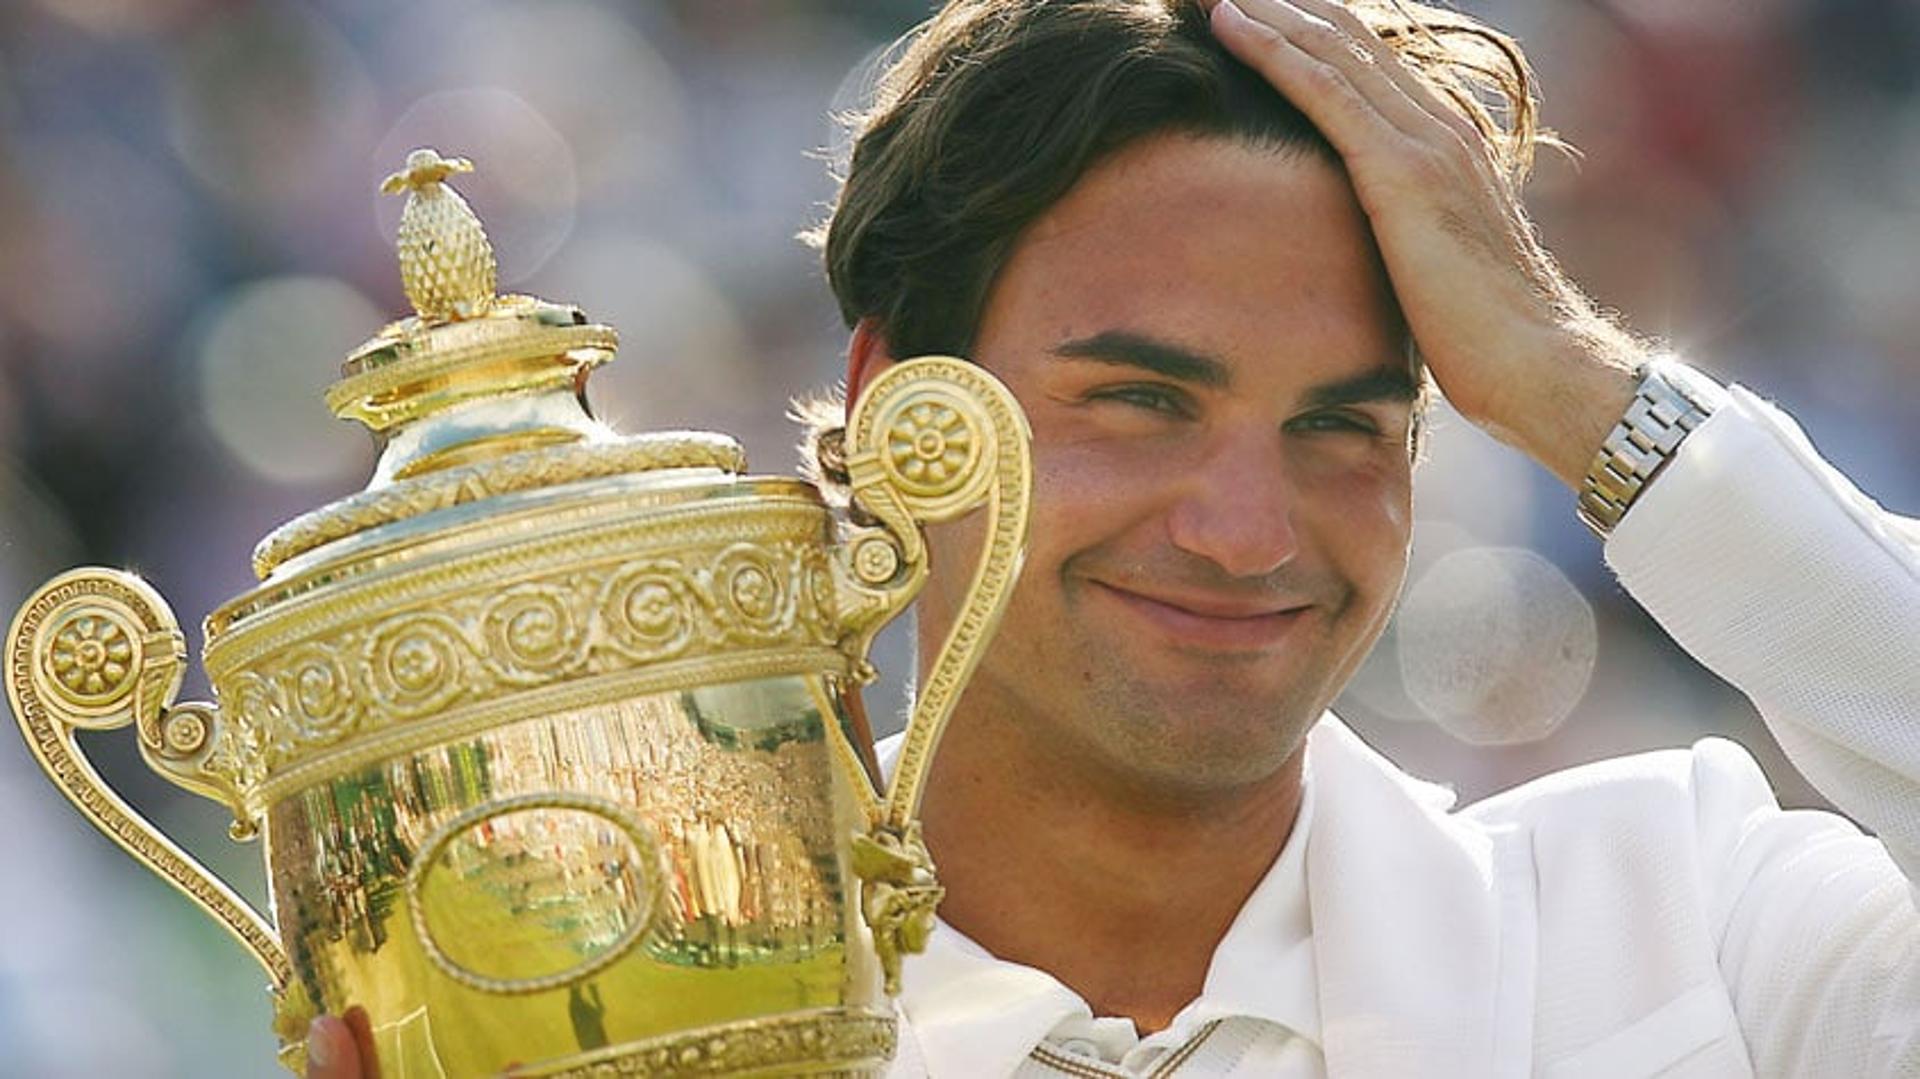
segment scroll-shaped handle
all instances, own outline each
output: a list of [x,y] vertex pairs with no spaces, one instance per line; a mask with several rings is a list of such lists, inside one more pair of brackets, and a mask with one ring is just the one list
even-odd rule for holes
[[[961,608],[918,692],[885,799],[870,806],[870,830],[854,840],[854,867],[865,883],[861,905],[874,935],[889,993],[897,992],[900,956],[922,950],[941,895],[916,819],[926,773],[952,710],[1002,617],[1025,556],[1032,482],[1031,435],[1021,408],[1008,389],[979,366],[957,358],[935,356],[903,361],[884,372],[868,386],[849,417],[845,457],[854,501],[882,526],[852,536],[843,549],[859,588],[903,606],[925,581],[927,558],[919,525],[952,519],[984,505],[986,541]],[[865,626],[862,646],[878,626],[855,618]]]
[[[225,926],[269,974],[277,996],[283,997],[292,974],[286,953],[267,920],[118,796],[94,769],[74,736],[77,730],[108,730],[135,723],[142,756],[157,772],[195,792],[228,802],[238,810],[238,793],[203,766],[222,740],[217,708],[203,703],[173,704],[185,673],[186,644],[171,610],[157,592],[135,575],[109,569],[83,568],[54,577],[30,597],[15,616],[5,641],[4,674],[10,708],[41,768],[88,821]],[[249,821],[232,829],[236,840],[251,835]]]

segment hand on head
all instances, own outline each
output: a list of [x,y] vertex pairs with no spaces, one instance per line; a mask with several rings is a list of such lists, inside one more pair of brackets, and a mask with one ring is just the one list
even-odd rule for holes
[[[1477,25],[1466,37],[1500,44],[1505,61],[1483,72],[1464,54],[1449,63],[1450,73],[1416,72],[1405,52],[1375,32],[1350,4],[1339,0],[1203,0],[1219,41],[1310,118],[1341,155],[1418,348],[1442,391],[1463,416],[1522,449],[1577,490],[1596,449],[1634,394],[1634,369],[1652,353],[1601,312],[1558,269],[1522,208],[1518,189],[1534,144],[1532,74],[1508,39]],[[1473,89],[1459,73],[1498,74],[1494,82],[1513,118],[1504,130],[1487,110],[1468,107]],[[1414,38],[1436,45],[1442,40],[1430,30]]]

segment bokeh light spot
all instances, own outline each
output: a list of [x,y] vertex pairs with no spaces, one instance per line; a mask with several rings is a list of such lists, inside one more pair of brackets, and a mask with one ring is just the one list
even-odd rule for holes
[[1531,550],[1507,547],[1479,547],[1449,553],[1436,561],[1410,590],[1398,615],[1397,640],[1403,685],[1409,698],[1431,719],[1458,739],[1475,744],[1516,744],[1549,736],[1584,697],[1597,659],[1597,623],[1591,606],[1559,567]]
[[342,147],[364,146],[377,98],[376,87],[351,43],[334,27],[308,10],[290,4],[250,9],[206,23],[174,57],[168,92],[168,137],[177,157],[198,179],[235,206],[285,216],[328,190],[343,170],[357,165],[357,155],[342,154]]
[[85,31],[105,37],[136,36],[170,28],[207,5],[210,0],[36,0],[39,7],[52,15]]
[[[606,196],[631,201],[677,175],[686,163],[684,97],[677,74],[627,18],[604,7],[575,0],[556,0],[535,5],[480,5],[457,8],[462,14],[451,27],[425,10],[415,17],[425,21],[395,20],[386,55],[396,61],[420,65],[428,88],[453,89],[471,85],[476,73],[483,73],[487,84],[504,88],[525,100],[560,131],[575,152],[581,188],[589,197]],[[437,46],[424,56],[419,44],[423,34]]]
[[242,286],[223,297],[207,322],[197,355],[200,397],[206,426],[234,457],[267,479],[285,483],[311,483],[346,478],[369,452],[353,427],[334,418],[323,405],[322,394],[345,355],[384,321],[373,304],[350,286],[337,280],[317,277],[281,277]]

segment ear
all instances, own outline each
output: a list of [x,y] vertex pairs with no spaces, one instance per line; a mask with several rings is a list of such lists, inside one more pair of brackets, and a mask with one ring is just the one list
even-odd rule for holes
[[894,364],[895,358],[881,328],[873,316],[861,318],[853,329],[848,351],[848,365],[846,379],[846,400],[849,408],[857,401],[868,383]]

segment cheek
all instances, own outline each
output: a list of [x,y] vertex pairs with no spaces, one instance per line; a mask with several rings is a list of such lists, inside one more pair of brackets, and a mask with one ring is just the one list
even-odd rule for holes
[[1090,512],[1126,511],[1129,506],[1145,513],[1157,492],[1207,466],[1207,445],[1197,438],[1161,433],[1157,435],[1067,434],[1048,438],[1038,434],[1034,445],[1036,518],[1043,511],[1066,522],[1078,521]]
[[1164,512],[1169,478],[1199,466],[1168,440],[1091,439],[1082,441],[1036,443],[1034,455],[1035,479],[1033,514],[1027,573],[1031,576],[1044,576],[1057,583],[1079,555],[1091,555],[1102,559],[1142,552],[1165,540]]
[[1295,524],[1314,538],[1316,548],[1353,583],[1382,601],[1396,591],[1405,570],[1412,518],[1410,465],[1403,461],[1381,460],[1362,466],[1319,472],[1307,470],[1300,480]]
[[1043,514],[1068,528],[1089,511],[1116,504],[1126,499],[1136,455],[1117,450],[1111,443],[1070,443],[1066,444],[1035,444],[1035,520]]

